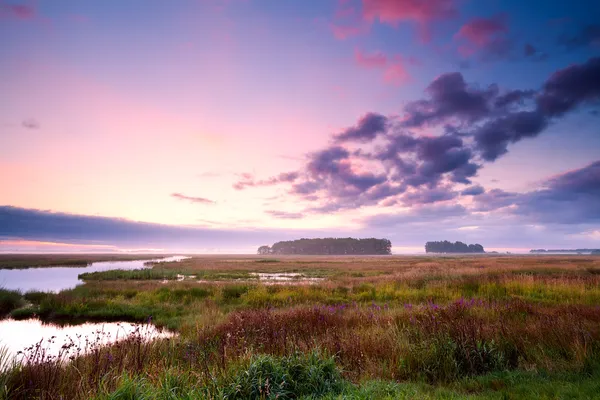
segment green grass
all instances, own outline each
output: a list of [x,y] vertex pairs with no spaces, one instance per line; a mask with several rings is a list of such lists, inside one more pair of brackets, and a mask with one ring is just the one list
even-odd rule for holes
[[171,270],[163,270],[151,269],[126,270],[118,269],[104,271],[79,274],[78,278],[85,281],[102,281],[125,280],[178,280],[178,272]]
[[235,399],[376,400],[414,399],[437,400],[463,399],[478,400],[515,400],[600,399],[600,374],[597,369],[590,374],[510,372],[488,374],[475,378],[463,379],[446,386],[432,385],[422,382],[400,382],[376,380],[368,380],[356,385],[341,378],[341,372],[332,359],[322,358],[312,353],[307,356],[295,355],[288,357],[255,356],[247,363],[232,368],[209,385],[195,385],[193,374],[168,369],[156,382],[144,377],[133,378],[127,375],[120,377],[117,388],[98,395],[95,400],[130,399]]

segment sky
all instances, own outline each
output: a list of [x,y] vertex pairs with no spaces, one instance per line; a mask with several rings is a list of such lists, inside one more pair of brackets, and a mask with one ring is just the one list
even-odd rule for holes
[[252,253],[260,245],[302,237],[374,237],[391,239],[394,253],[423,252],[426,240],[447,240],[482,244],[487,250],[526,251],[532,248],[600,248],[600,25],[598,0],[560,0],[549,2],[501,0],[188,0],[170,1],[0,0],[0,251],[180,251],[210,253]]

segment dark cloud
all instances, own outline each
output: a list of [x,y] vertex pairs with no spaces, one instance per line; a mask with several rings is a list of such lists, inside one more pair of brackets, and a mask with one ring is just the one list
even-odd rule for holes
[[497,189],[488,191],[474,198],[475,202],[475,211],[494,211],[505,208],[509,214],[515,215],[531,223],[580,224],[600,223],[600,160],[591,164],[579,169],[567,172],[551,178],[542,183],[542,188],[524,193],[512,193]]
[[457,197],[458,193],[446,187],[437,187],[435,188],[421,188],[412,192],[404,194],[401,199],[404,206],[411,206],[427,204],[450,200]]
[[515,204],[519,197],[518,193],[507,192],[503,190],[499,189],[493,189],[480,194],[475,197],[476,203],[474,211],[480,211],[484,212],[493,211],[506,207],[510,206]]
[[21,124],[23,128],[30,129],[38,129],[40,126],[39,122],[36,120],[32,118],[28,118],[28,119],[23,120]]
[[485,190],[482,186],[478,185],[468,187],[461,192],[461,195],[466,196],[477,196],[484,193],[486,191]]
[[[366,114],[354,126],[335,136],[333,145],[308,155],[304,166],[289,176],[276,176],[261,182],[265,184],[292,182],[290,193],[310,203],[305,213],[326,213],[372,205],[390,206],[396,204],[412,206],[452,200],[459,196],[476,196],[480,211],[490,211],[509,206],[517,207],[521,195],[494,190],[485,192],[478,186],[461,190],[456,184],[469,185],[485,163],[493,162],[508,152],[510,145],[539,135],[551,124],[566,113],[584,105],[596,103],[600,96],[600,58],[593,58],[582,64],[570,66],[554,73],[539,90],[523,89],[500,91],[495,84],[482,88],[466,83],[461,73],[444,74],[434,80],[426,89],[427,98],[407,103],[403,118],[372,113]],[[414,130],[427,126],[445,132],[436,136],[420,135]],[[238,184],[243,187],[256,184],[251,175]]]
[[442,75],[434,80],[428,87],[426,91],[430,98],[409,103],[405,106],[404,127],[411,128],[439,124],[451,119],[472,123],[488,115],[490,111],[489,101],[497,95],[497,86],[491,86],[485,89],[480,89],[468,86],[461,73],[455,72]]
[[540,51],[534,46],[528,43],[523,46],[523,54],[525,58],[533,61],[544,61],[548,59],[548,54],[545,53]]
[[542,112],[551,117],[557,117],[572,110],[583,103],[594,103],[597,105],[600,98],[600,57],[595,57],[582,64],[575,64],[556,72],[546,81],[538,98],[538,106]]
[[72,214],[7,206],[0,206],[0,239],[15,239],[73,243],[109,244],[125,248],[160,248],[166,251],[206,251],[206,249],[226,251],[245,249],[253,251],[260,245],[281,240],[289,240],[301,237],[339,237],[349,232],[283,229],[231,228],[230,229],[168,225],[131,221],[126,219]]
[[534,137],[541,133],[546,127],[548,123],[547,117],[537,110],[535,111],[518,111],[496,119],[492,119],[476,130],[474,136],[475,146],[482,158],[486,161],[494,161],[502,155],[508,152],[507,147],[509,143],[514,143],[526,137]]
[[282,211],[270,210],[265,212],[277,219],[301,219],[305,216],[301,213],[286,212]]
[[497,96],[494,102],[494,107],[499,108],[504,108],[513,105],[517,105],[522,106],[526,100],[533,98],[536,92],[533,90],[517,90],[519,89],[506,92],[501,95]]
[[564,34],[559,37],[558,43],[569,50],[574,50],[579,48],[592,46],[600,48],[600,24],[590,24],[581,28],[581,30],[574,34]]
[[285,172],[278,175],[265,180],[257,180],[250,174],[241,174],[241,178],[238,182],[234,183],[233,187],[237,190],[242,190],[248,187],[271,186],[281,183],[287,183],[294,182],[298,178],[299,174],[296,172]]
[[375,113],[368,113],[359,120],[356,126],[348,128],[334,137],[336,142],[355,141],[371,141],[379,134],[385,133],[386,129],[387,119],[385,116]]
[[544,223],[571,224],[600,223],[600,161],[596,161],[588,166],[553,177],[545,182],[545,188],[522,195],[516,203],[515,213],[526,217],[537,222]]
[[187,201],[198,204],[214,204],[215,202],[211,200],[205,198],[199,197],[189,196],[179,193],[173,193],[172,192],[171,197],[181,200]]

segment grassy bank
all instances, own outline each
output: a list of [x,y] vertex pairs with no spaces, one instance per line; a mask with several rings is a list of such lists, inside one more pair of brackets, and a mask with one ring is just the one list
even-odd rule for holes
[[86,266],[93,262],[110,261],[122,261],[147,260],[169,256],[167,255],[150,255],[138,254],[134,255],[120,254],[0,254],[0,269],[23,269],[33,267],[71,266],[76,267]]
[[[231,258],[203,257],[176,263],[161,263],[145,271],[110,271],[96,276],[77,288],[56,294],[0,292],[5,314],[17,318],[38,317],[46,321],[64,322],[97,321],[151,321],[179,332],[178,338],[146,342],[141,335],[108,347],[99,347],[86,356],[70,348],[61,358],[45,360],[35,356],[2,377],[13,398],[117,399],[210,398],[432,398],[510,399],[515,398],[592,398],[600,389],[600,273],[600,259],[576,257],[355,258],[283,258],[263,263],[260,258]],[[294,272],[324,276],[323,281],[272,285],[245,278],[253,272]],[[196,277],[180,281],[166,278],[180,274]]]

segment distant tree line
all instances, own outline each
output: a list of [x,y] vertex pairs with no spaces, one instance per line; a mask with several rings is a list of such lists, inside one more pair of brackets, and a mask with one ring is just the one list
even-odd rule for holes
[[297,240],[276,242],[271,246],[259,246],[257,253],[260,255],[279,254],[277,255],[292,255],[296,254],[301,255],[387,255],[391,254],[391,242],[387,239],[383,239],[369,238],[365,239],[345,238],[322,238],[308,239],[304,238]]
[[483,246],[479,244],[470,244],[468,245],[462,242],[458,241],[454,243],[447,241],[430,241],[425,244],[425,249],[426,253],[485,253]]
[[585,253],[589,253],[596,254],[600,253],[600,249],[587,249],[583,248],[585,249],[536,249],[530,250],[530,253],[543,253],[564,252],[570,252]]

